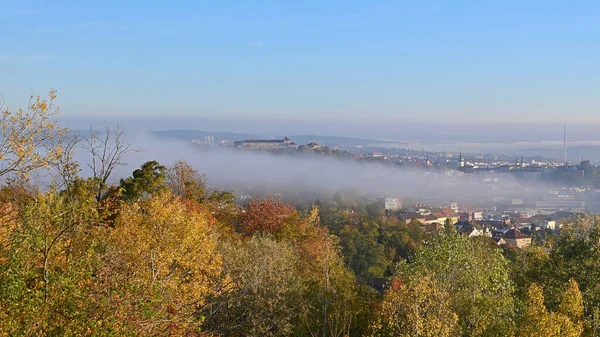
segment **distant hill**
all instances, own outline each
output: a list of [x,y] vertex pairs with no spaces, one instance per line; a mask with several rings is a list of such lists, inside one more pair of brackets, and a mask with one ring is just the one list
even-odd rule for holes
[[294,135],[289,137],[290,139],[298,144],[305,144],[309,143],[313,141],[323,145],[343,145],[354,146],[376,144],[381,144],[388,143],[387,141],[370,139],[355,138],[345,137],[332,136],[314,135]]
[[[188,141],[192,139],[198,139],[203,140],[205,136],[213,136],[219,140],[233,140],[256,139],[268,139],[273,138],[254,134],[247,134],[227,132],[214,132],[198,130],[163,130],[161,131],[153,131],[150,133],[158,137],[181,140]],[[381,144],[388,143],[388,141],[369,139],[344,137],[317,135],[283,135],[275,138],[282,139],[287,136],[293,141],[300,145],[309,143],[313,141],[323,145],[333,146],[334,145],[361,146],[372,144]],[[392,143],[398,143],[396,140]]]
[[213,132],[198,130],[166,130],[162,131],[155,131],[149,132],[158,137],[181,140],[188,141],[192,139],[198,139],[203,140],[205,136],[213,136],[219,140],[235,140],[250,139],[257,138],[257,135],[245,134],[234,133],[228,132]]

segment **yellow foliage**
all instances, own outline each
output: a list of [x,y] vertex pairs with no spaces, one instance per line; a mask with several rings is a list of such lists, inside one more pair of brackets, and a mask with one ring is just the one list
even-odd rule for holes
[[[549,312],[544,305],[543,288],[533,283],[528,290],[528,309],[524,316],[519,335],[521,337],[536,337],[540,336],[549,337],[580,337],[583,331],[583,326],[577,322],[573,322],[566,314],[559,312]],[[573,280],[562,298],[576,298],[573,285],[578,285]],[[568,308],[569,302],[564,305],[560,304],[563,309],[569,312],[578,314],[578,307]]]
[[427,275],[409,280],[394,279],[390,290],[386,291],[381,307],[378,313],[377,321],[372,325],[373,336],[430,337],[447,337],[459,335],[458,316],[450,308],[449,295],[439,288],[435,280]]
[[63,130],[56,125],[56,119],[59,112],[58,107],[53,104],[56,97],[56,91],[50,91],[48,100],[44,99],[39,96],[35,97],[31,96],[27,112],[20,109],[14,112],[7,108],[3,110],[0,119],[0,127],[2,131],[0,135],[0,176],[10,173],[16,173],[25,177],[38,168],[46,167],[60,156],[60,152],[56,149],[49,145],[53,139],[63,134]]
[[12,202],[8,202],[0,205],[0,265],[6,261],[8,252],[12,243],[11,236],[13,232],[16,228],[17,224],[15,220],[16,216],[13,204]]
[[[120,304],[118,309],[137,325],[138,332],[149,335],[162,334],[176,334],[194,328],[194,313],[204,304],[205,298],[215,292],[217,276],[221,273],[221,257],[215,253],[215,238],[211,233],[206,215],[188,208],[178,198],[167,192],[161,192],[149,199],[130,205],[125,205],[117,222],[117,226],[111,234],[108,247],[106,276],[111,279],[114,303]],[[122,298],[132,298],[137,300],[126,302]],[[123,293],[130,295],[122,297]]]
[[578,285],[576,281],[572,277],[566,290],[564,291],[559,308],[559,312],[566,316],[574,322],[578,322],[582,319],[584,311],[583,298]]

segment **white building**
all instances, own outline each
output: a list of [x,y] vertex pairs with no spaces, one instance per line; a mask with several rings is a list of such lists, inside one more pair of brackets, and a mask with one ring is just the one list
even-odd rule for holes
[[275,150],[296,149],[298,146],[287,137],[282,140],[275,139],[271,140],[246,140],[238,141],[234,142],[233,146],[237,148],[243,148],[257,150]]
[[393,211],[400,210],[402,207],[402,200],[398,198],[380,198],[378,200],[382,206],[383,206],[386,211]]

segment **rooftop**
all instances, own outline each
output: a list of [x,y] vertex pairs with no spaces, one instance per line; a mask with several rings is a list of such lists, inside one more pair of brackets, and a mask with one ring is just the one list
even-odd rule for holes
[[515,240],[520,239],[525,239],[530,238],[529,236],[523,233],[519,230],[515,228],[513,228],[505,232],[503,237],[506,239],[511,239]]

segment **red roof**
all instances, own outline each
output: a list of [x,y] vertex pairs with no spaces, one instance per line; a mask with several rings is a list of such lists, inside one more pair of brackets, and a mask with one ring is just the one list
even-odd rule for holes
[[512,228],[505,233],[504,236],[505,239],[511,239],[515,240],[520,239],[524,239],[531,238],[519,230],[515,228]]
[[447,217],[452,217],[456,215],[456,213],[451,208],[447,207],[443,207],[441,210],[443,214]]

